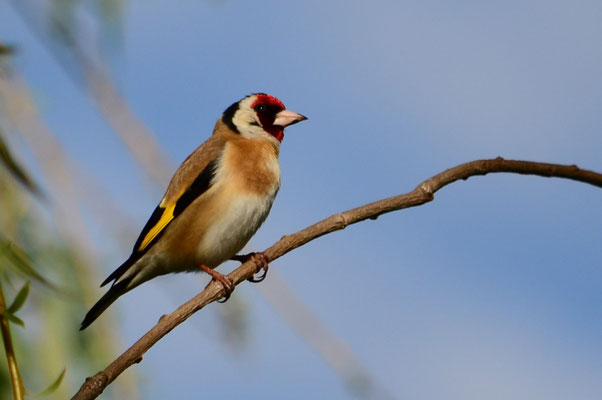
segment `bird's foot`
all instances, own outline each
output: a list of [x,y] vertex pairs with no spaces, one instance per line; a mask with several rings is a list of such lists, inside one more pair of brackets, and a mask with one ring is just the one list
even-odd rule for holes
[[223,303],[227,301],[234,290],[235,286],[231,278],[220,273],[206,266],[201,264],[199,268],[210,275],[212,277],[212,281],[214,280],[220,283],[224,290],[224,297],[217,302]]
[[246,279],[249,281],[255,283],[262,282],[265,278],[267,274],[269,266],[269,261],[266,255],[262,252],[253,252],[243,255],[236,255],[231,259],[243,263],[247,261],[252,260],[257,266],[255,273],[263,272],[259,277],[253,277]]

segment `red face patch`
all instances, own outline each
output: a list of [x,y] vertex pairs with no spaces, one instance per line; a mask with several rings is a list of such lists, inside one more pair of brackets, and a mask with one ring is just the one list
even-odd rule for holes
[[282,142],[284,136],[283,127],[273,125],[277,113],[285,109],[284,104],[277,98],[267,94],[261,93],[256,94],[256,99],[251,106],[255,111],[264,130]]

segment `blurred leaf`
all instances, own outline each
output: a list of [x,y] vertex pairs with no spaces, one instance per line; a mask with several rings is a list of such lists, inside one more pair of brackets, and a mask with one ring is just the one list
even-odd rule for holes
[[29,282],[26,282],[20,290],[10,306],[8,307],[7,311],[14,314],[15,313],[22,307],[26,300],[29,293],[30,287],[30,286]]
[[233,302],[217,309],[217,314],[219,318],[219,322],[220,332],[219,336],[223,344],[225,344],[229,350],[238,351],[242,351],[245,347],[249,345],[250,339],[250,321],[248,317],[249,313],[249,309],[248,304],[238,298],[232,298]]
[[24,322],[19,318],[14,315],[7,310],[1,314],[0,315],[4,316],[5,318],[11,322],[16,324],[24,328],[25,326]]
[[58,377],[54,382],[41,392],[37,394],[31,395],[28,397],[37,398],[45,397],[55,392],[58,388],[62,382],[65,376],[66,372],[66,368],[64,368]]
[[107,23],[121,23],[123,19],[125,1],[121,0],[102,0],[96,2],[100,12],[100,18],[102,22]]
[[10,171],[17,180],[34,193],[38,195],[41,194],[37,184],[32,180],[27,172],[16,162],[6,144],[2,136],[2,132],[0,129],[0,163]]
[[16,48],[14,46],[10,45],[0,42],[0,56],[11,55],[15,53],[16,52]]
[[25,252],[11,241],[4,237],[0,233],[0,256],[4,256],[9,262],[9,266],[13,267],[18,271],[48,286],[52,286],[49,282],[32,267],[29,258]]
[[75,15],[76,8],[79,3],[77,0],[51,0],[48,12],[48,21],[52,37],[66,45],[71,46],[74,42],[74,37]]

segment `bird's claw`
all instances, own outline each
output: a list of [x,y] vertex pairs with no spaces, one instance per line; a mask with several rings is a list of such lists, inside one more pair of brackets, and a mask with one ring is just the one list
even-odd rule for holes
[[225,296],[220,299],[216,301],[219,303],[225,303],[230,297],[233,292],[235,287],[234,283],[231,278],[228,277],[224,275],[220,274],[224,279],[225,280],[218,280],[224,289],[225,294],[223,295]]
[[252,260],[257,266],[255,273],[264,272],[258,277],[251,277],[247,279],[250,282],[257,283],[261,282],[266,278],[269,267],[269,261],[266,255],[262,252],[253,252],[243,255],[235,255],[231,259],[243,263],[247,261]]
[[199,268],[210,275],[212,277],[212,281],[216,281],[220,283],[224,290],[224,295],[222,299],[218,300],[219,303],[225,303],[230,297],[235,288],[234,283],[232,279],[204,265],[200,265]]
[[259,272],[259,270],[263,270],[263,273],[258,277],[253,276],[247,279],[250,282],[254,283],[258,283],[263,281],[267,275],[268,270],[269,266],[268,264],[265,264],[265,266],[260,268],[258,268],[257,272]]

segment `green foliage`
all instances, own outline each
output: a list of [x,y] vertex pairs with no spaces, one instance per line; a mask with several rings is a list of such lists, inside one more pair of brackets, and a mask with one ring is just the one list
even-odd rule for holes
[[17,295],[11,304],[7,309],[7,312],[14,314],[15,313],[22,307],[26,300],[29,293],[30,288],[30,284],[28,280],[19,291]]
[[57,378],[45,389],[39,393],[33,395],[29,395],[29,397],[34,398],[41,398],[46,397],[56,392],[59,387],[63,381],[64,378],[66,373],[66,368],[64,368]]
[[0,313],[0,315],[5,317],[10,322],[11,322],[20,326],[24,328],[25,326],[24,322],[19,318],[14,315],[14,314],[7,311],[3,311],[5,312]]
[[[4,139],[2,130],[0,128],[0,164],[8,170],[18,181],[35,194],[41,194],[38,186],[31,178],[29,173],[16,161]],[[1,45],[0,50],[1,52]]]
[[12,302],[11,305],[6,308],[6,310],[0,312],[0,316],[5,317],[8,321],[18,325],[24,328],[26,324],[20,318],[15,315],[18,310],[22,307],[29,293],[29,282],[26,282],[20,290]]
[[11,269],[16,273],[27,278],[33,279],[43,284],[50,286],[50,283],[39,273],[35,269],[32,265],[30,257],[26,252],[13,242],[8,239],[0,233],[0,272],[6,272],[2,270],[5,266]]
[[[4,136],[0,136],[0,206],[3,211],[0,215],[0,285],[4,284],[6,291],[6,304],[1,307],[0,318],[5,324],[0,340],[7,347],[0,358],[0,399],[13,398],[12,388],[15,381],[21,381],[21,375],[27,387],[47,387],[36,397],[67,398],[74,388],[60,383],[70,380],[64,366],[75,363],[87,371],[97,367],[98,362],[104,363],[106,351],[97,352],[111,346],[111,342],[99,346],[100,334],[88,335],[83,346],[83,337],[76,331],[85,307],[84,294],[93,280],[85,280],[87,266],[78,262],[80,251],[77,244],[65,241],[46,217],[47,199],[43,198],[29,171],[18,163]],[[84,376],[72,376],[71,385],[82,380]],[[12,370],[19,369],[18,379],[14,373],[9,375],[9,363]],[[61,289],[50,281],[60,282]],[[9,325],[20,327],[15,329],[8,329]],[[33,330],[23,328],[34,325]],[[56,373],[63,370],[58,378]]]

